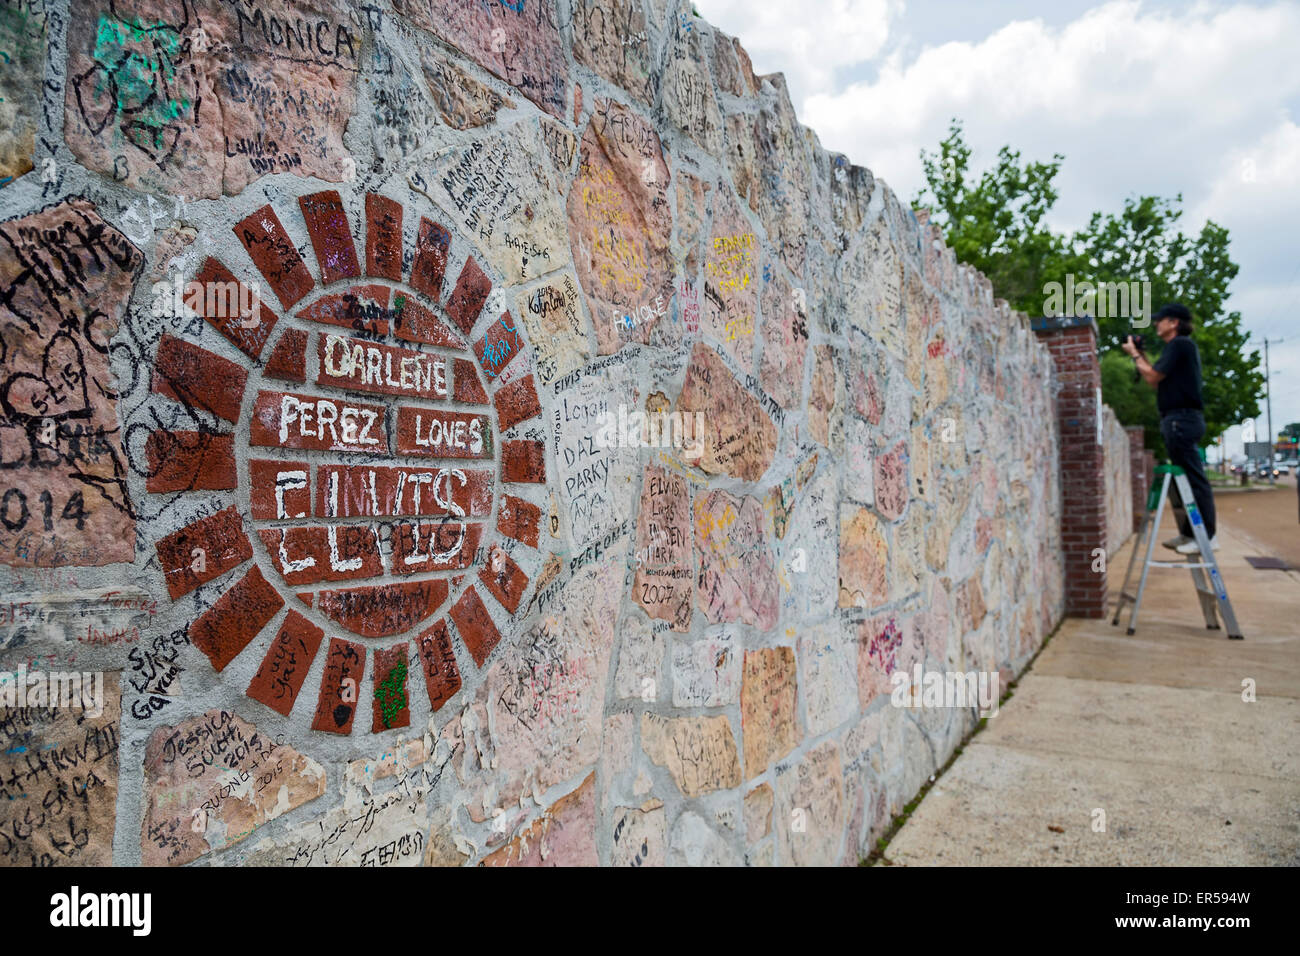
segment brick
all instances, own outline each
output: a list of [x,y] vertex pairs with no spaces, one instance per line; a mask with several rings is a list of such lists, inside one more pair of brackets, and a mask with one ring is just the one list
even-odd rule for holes
[[320,269],[323,284],[328,285],[340,280],[359,277],[361,273],[347,215],[338,191],[327,190],[302,197],[298,200]]
[[263,376],[302,384],[306,383],[305,362],[307,335],[305,330],[290,328],[281,336],[267,362]]
[[491,424],[488,418],[481,415],[423,408],[400,407],[397,414],[397,450],[399,454],[420,457],[439,458],[490,458],[493,450]]
[[450,329],[430,310],[408,296],[399,293],[394,297],[393,318],[393,332],[396,337],[407,341],[421,343],[445,348],[466,349],[467,345],[465,341]]
[[494,396],[494,402],[498,415],[498,426],[503,432],[518,423],[540,415],[541,407],[536,393],[533,374],[501,387]]
[[271,205],[267,204],[243,219],[232,228],[255,265],[277,296],[285,309],[290,308],[314,288],[315,282]]
[[535,548],[538,546],[541,509],[529,501],[509,495],[503,495],[497,521],[497,530],[502,534]]
[[403,208],[401,204],[387,197],[374,193],[367,193],[365,203],[365,211],[367,224],[366,243],[366,275],[385,278],[398,282],[402,281],[403,255],[403,243],[402,232]]
[[246,692],[247,696],[262,703],[286,717],[290,714],[324,636],[324,631],[296,611],[290,608]]
[[465,359],[455,358],[453,369],[453,396],[455,401],[470,404],[487,405],[488,397],[479,378],[478,370],[473,363]]
[[473,347],[483,369],[489,380],[495,379],[524,349],[524,341],[519,335],[511,313],[507,312],[494,323]]
[[409,285],[435,302],[439,301],[451,243],[451,236],[448,230],[426,218],[422,217],[417,236],[415,253]]
[[160,340],[153,370],[152,391],[177,400],[188,407],[203,409],[230,422],[238,421],[247,375],[245,369],[205,349],[165,333]]
[[491,281],[482,270],[472,255],[464,265],[451,295],[446,304],[445,310],[454,323],[467,336],[473,328],[491,291],[492,285]]
[[252,545],[242,526],[242,519],[236,508],[232,506],[200,520],[158,540],[155,545],[159,563],[162,568],[170,596],[173,601],[201,585],[226,573],[253,557]]
[[333,399],[296,393],[261,391],[257,396],[250,424],[250,446],[364,452],[383,455],[388,453],[384,407],[341,399]]
[[445,619],[440,619],[416,638],[416,645],[432,712],[436,712],[458,692],[462,682]]
[[374,679],[372,733],[378,733],[386,730],[410,726],[408,687],[408,644],[400,643],[387,649],[376,650],[373,669]]
[[511,483],[546,483],[544,443],[540,441],[530,440],[518,440],[516,441],[503,441],[501,454],[502,480]]
[[360,340],[343,335],[330,333],[318,335],[319,370],[317,376],[317,385],[338,387],[349,390],[396,396],[408,396],[430,400],[449,398],[447,358],[440,355]]
[[146,491],[156,493],[202,490],[231,490],[237,488],[233,435],[204,432],[155,430],[149,434],[145,445],[148,473]]
[[372,285],[354,286],[343,292],[323,296],[310,306],[299,311],[296,317],[318,323],[343,327],[358,332],[382,335],[388,335],[391,313],[388,306],[392,290],[388,286]]
[[503,549],[493,546],[487,565],[479,571],[479,578],[487,589],[502,605],[512,616],[518,608],[529,581],[527,576]]
[[189,632],[191,643],[208,657],[216,671],[221,672],[283,607],[283,600],[270,583],[266,581],[257,565],[253,565],[243,578],[227,591],[202,615],[191,624]]
[[365,465],[322,465],[317,468],[316,516],[329,518],[344,517],[456,516],[487,517],[492,511],[492,472],[451,468],[412,468]]
[[474,587],[470,585],[450,610],[450,616],[477,666],[481,668],[500,639],[500,635],[487,610]]
[[482,526],[476,523],[461,524],[442,522],[405,522],[395,527],[392,538],[394,574],[410,574],[429,571],[467,568],[473,563],[482,534]]
[[251,517],[255,520],[281,520],[307,517],[311,512],[310,468],[304,461],[249,459],[249,500]]
[[443,605],[449,594],[448,583],[443,580],[427,580],[338,590],[325,590],[317,595],[316,605],[321,612],[351,632],[366,637],[385,637],[404,632],[432,615]]
[[258,532],[276,567],[287,584],[294,587],[324,582],[345,581],[377,576],[383,571],[375,529],[364,525],[322,526],[262,529]]
[[350,734],[362,689],[362,680],[365,669],[366,650],[363,645],[338,638],[331,638],[320,688],[312,729],[342,735]]
[[[209,256],[192,280],[203,287],[203,296],[185,297],[185,303],[235,346],[254,360],[258,358],[278,319],[277,314],[258,297],[253,290],[241,282],[217,259]],[[243,308],[250,304],[252,309]]]

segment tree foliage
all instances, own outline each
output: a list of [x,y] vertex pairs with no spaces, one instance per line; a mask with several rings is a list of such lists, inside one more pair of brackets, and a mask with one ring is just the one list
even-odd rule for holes
[[[1180,301],[1191,310],[1195,323],[1194,338],[1201,355],[1208,445],[1226,428],[1259,413],[1258,397],[1264,385],[1257,351],[1244,352],[1248,336],[1238,312],[1224,312],[1228,289],[1239,268],[1229,255],[1229,230],[1209,220],[1194,237],[1180,231],[1182,197],[1130,196],[1118,212],[1094,212],[1085,228],[1069,235],[1052,231],[1045,218],[1059,197],[1054,181],[1065,158],[1058,152],[1050,162],[1022,162],[1020,152],[1003,145],[992,168],[975,177],[971,169],[971,150],[964,140],[960,122],[954,119],[937,152],[920,151],[927,184],[913,204],[928,207],[958,259],[986,273],[999,296],[1033,317],[1043,316],[1049,283],[1088,282],[1149,283],[1148,314],[1167,302]],[[1133,380],[1132,363],[1119,349],[1125,334],[1144,333],[1148,357],[1155,362],[1162,344],[1141,317],[1101,314],[1096,310],[1102,363],[1103,397],[1124,424],[1145,426],[1148,447],[1162,451],[1154,390]]]

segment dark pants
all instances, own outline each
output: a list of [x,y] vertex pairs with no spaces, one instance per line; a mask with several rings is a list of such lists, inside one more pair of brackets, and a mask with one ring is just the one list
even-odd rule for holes
[[[1209,537],[1214,538],[1216,531],[1216,515],[1211,485],[1206,475],[1199,453],[1199,443],[1205,433],[1206,427],[1202,413],[1196,410],[1176,410],[1165,415],[1161,422],[1161,432],[1171,463],[1180,467],[1186,472],[1192,491],[1196,506],[1200,513]],[[1180,533],[1192,537],[1190,524],[1185,517],[1180,522]],[[1173,483],[1170,490],[1174,501],[1181,501],[1177,488],[1177,483]]]

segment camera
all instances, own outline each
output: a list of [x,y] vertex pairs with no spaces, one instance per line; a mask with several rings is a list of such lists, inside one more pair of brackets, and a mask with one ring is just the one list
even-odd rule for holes
[[[1144,353],[1144,336],[1136,334],[1131,334],[1125,337],[1126,339],[1131,338],[1134,346],[1139,353]],[[1136,357],[1134,360],[1134,368],[1133,378],[1136,383],[1141,380],[1141,375],[1136,363]]]

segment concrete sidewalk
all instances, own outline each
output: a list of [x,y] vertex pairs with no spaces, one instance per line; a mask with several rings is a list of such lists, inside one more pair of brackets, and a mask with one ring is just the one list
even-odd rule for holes
[[[1152,569],[1136,636],[1105,621],[1068,619],[1022,679],[1015,692],[935,784],[886,849],[885,861],[898,865],[1300,865],[1300,572],[1253,571],[1244,556],[1272,553],[1229,523],[1219,527],[1221,569],[1246,639],[1229,642],[1222,631],[1206,631],[1188,572]],[[1135,539],[1131,539],[1109,565],[1112,609]],[[1257,700],[1243,703],[1243,679],[1253,678]],[[1177,533],[1168,517],[1160,541]],[[1104,832],[1093,831],[1099,810],[1104,812]]]

